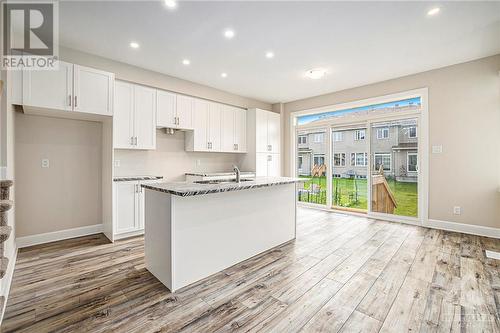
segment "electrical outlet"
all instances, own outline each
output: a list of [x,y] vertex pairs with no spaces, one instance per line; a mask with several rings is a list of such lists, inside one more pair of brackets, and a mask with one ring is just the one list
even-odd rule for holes
[[44,168],[49,168],[50,166],[50,164],[49,159],[42,159],[41,162],[41,167]]
[[114,163],[115,168],[116,167],[120,167],[120,160],[115,160]]
[[442,145],[433,145],[432,148],[432,153],[435,154],[441,154],[443,150],[443,149]]
[[453,214],[458,215],[462,214],[461,213],[461,207],[459,206],[454,206],[453,209]]

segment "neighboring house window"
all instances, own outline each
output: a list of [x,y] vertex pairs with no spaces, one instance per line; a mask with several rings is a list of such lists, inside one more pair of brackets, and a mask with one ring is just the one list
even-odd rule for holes
[[303,165],[303,158],[304,157],[300,156],[298,158],[298,169],[301,170]]
[[315,143],[319,143],[323,142],[323,134],[325,133],[316,133],[315,135],[314,133],[313,140]]
[[333,132],[333,140],[334,142],[338,142],[343,141],[344,132]]
[[407,153],[407,168],[408,172],[417,172],[418,170],[418,153]]
[[345,166],[346,164],[346,154],[344,153],[334,153],[334,166]]
[[325,160],[325,159],[324,155],[315,155],[313,159],[314,159],[314,165],[323,165]]
[[390,171],[391,169],[391,161],[392,155],[389,153],[375,153],[374,156],[374,167],[375,171],[378,171],[381,165],[383,166],[383,170],[386,171]]
[[378,128],[377,131],[377,139],[385,139],[389,138],[389,128]]
[[306,144],[307,142],[307,137],[308,136],[302,135],[298,137],[298,143],[301,144]]
[[411,138],[417,138],[417,127],[415,126],[411,127],[409,127],[408,130],[408,137]]
[[351,153],[351,165],[354,166],[366,166],[367,164],[367,153]]
[[366,134],[364,129],[360,130],[356,130],[354,133],[354,139],[357,140],[364,140],[365,138],[365,134]]

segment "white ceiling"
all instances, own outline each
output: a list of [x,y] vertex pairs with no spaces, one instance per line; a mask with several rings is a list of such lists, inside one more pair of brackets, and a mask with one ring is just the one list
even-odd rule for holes
[[[385,80],[500,53],[500,2],[282,2],[241,2],[179,2],[177,10],[167,10],[162,2],[126,1],[91,1],[87,2],[61,2],[60,7],[60,39],[62,45],[260,100],[268,102],[285,102]],[[312,80],[304,77],[305,70],[324,67],[329,72],[322,80]],[[226,27],[234,28],[236,35],[232,40],[224,39],[223,32]],[[436,4],[442,8],[440,14],[429,18],[426,12]],[[264,58],[267,50],[274,50],[275,58],[271,60]],[[136,51],[128,47],[132,39],[141,45]],[[185,58],[191,59],[191,66],[185,66],[180,62]],[[228,78],[221,78],[221,72],[227,72]]]

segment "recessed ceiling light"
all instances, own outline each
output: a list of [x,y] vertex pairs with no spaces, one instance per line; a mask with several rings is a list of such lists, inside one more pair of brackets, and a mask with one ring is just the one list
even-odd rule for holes
[[227,76],[227,73],[223,72],[225,73],[221,73],[221,77],[224,78],[228,77]]
[[135,49],[139,48],[139,44],[136,42],[133,41],[129,43],[130,47]]
[[184,65],[190,65],[190,60],[188,59],[183,59],[182,62]]
[[228,39],[232,39],[235,35],[235,34],[234,30],[228,29],[227,28],[224,32],[224,36]]
[[326,70],[322,69],[311,69],[306,72],[305,76],[312,79],[319,79],[323,77],[326,73]]
[[171,9],[173,9],[177,7],[177,1],[173,0],[165,0],[164,2],[167,7]]
[[433,16],[439,13],[440,11],[440,7],[437,7],[430,9],[427,13],[428,16]]
[[272,51],[268,51],[267,53],[266,51],[265,57],[269,59],[274,58],[274,53]]

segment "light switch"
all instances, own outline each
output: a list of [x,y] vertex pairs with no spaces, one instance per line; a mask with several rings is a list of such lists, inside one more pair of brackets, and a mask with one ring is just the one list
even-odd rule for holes
[[460,215],[461,213],[461,207],[459,206],[454,206],[453,209],[453,214],[456,215]]
[[435,154],[441,154],[442,152],[442,147],[443,149],[442,145],[433,145],[432,148],[432,153]]
[[202,160],[198,159],[196,161],[196,166],[200,166],[201,165],[201,161]]
[[50,165],[49,160],[50,159],[42,159],[41,162],[41,167],[44,168],[49,168]]
[[115,168],[116,167],[120,167],[120,160],[115,160],[114,163]]

